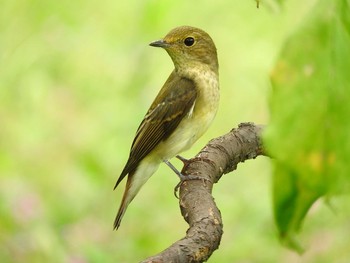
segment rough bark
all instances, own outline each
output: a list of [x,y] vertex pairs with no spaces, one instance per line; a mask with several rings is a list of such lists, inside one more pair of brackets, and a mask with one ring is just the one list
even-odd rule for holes
[[261,136],[263,126],[256,125],[252,123],[241,123],[237,129],[233,129],[228,133],[212,140],[193,158],[185,162],[185,164],[182,170],[182,174],[203,178],[198,180],[185,180],[180,186],[180,191],[179,200],[181,212],[189,227],[184,238],[182,238],[160,253],[145,260],[141,263],[171,263],[202,262],[206,261],[219,246],[223,231],[223,226],[220,212],[215,203],[212,194],[211,196],[213,184],[218,182],[222,175],[230,172],[236,169],[239,163],[249,159],[253,159],[260,155],[264,155]]

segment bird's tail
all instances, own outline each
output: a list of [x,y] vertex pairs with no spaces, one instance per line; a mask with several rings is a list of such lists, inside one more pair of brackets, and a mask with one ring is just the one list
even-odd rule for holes
[[127,208],[130,203],[138,193],[140,189],[157,169],[159,166],[159,162],[151,162],[146,159],[144,159],[139,165],[136,170],[136,171],[128,175],[128,177],[122,201],[115,219],[114,224],[114,229],[118,229],[120,225],[122,219]]

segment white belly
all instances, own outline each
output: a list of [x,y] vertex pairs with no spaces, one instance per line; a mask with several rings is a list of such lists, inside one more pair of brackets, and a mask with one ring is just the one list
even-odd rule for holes
[[183,119],[170,137],[166,140],[162,142],[156,147],[155,152],[157,153],[157,157],[162,160],[169,159],[182,152],[190,148],[207,130],[215,117],[219,103],[219,86],[217,76],[208,72],[205,78],[202,77],[200,80],[197,80],[197,85],[201,85],[197,99],[193,108],[187,116]]

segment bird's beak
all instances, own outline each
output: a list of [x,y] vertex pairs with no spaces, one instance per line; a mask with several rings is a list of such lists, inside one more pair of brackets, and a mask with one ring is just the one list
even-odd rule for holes
[[162,39],[160,40],[158,40],[150,43],[149,45],[155,47],[160,47],[165,48],[169,46],[169,43],[168,43]]

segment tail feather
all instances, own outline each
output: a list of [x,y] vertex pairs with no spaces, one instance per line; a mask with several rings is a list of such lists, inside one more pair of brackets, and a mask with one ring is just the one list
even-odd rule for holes
[[[130,187],[130,181],[132,181],[128,179],[126,186],[126,188],[123,196],[122,201],[115,219],[114,221],[114,225],[113,229],[116,230],[119,228],[121,221],[128,206],[130,202],[131,202],[130,197],[128,194],[128,190]],[[135,196],[131,197],[134,198],[134,197]]]
[[128,206],[137,194],[140,189],[157,169],[160,163],[158,162],[148,162],[145,158],[137,168],[135,172],[129,174],[126,185],[121,204],[120,206],[114,222],[114,228],[116,231],[119,227],[122,219]]
[[122,204],[120,207],[116,217],[114,223],[113,229],[116,230],[119,228],[122,218],[126,210],[127,206],[126,204],[126,206]]

